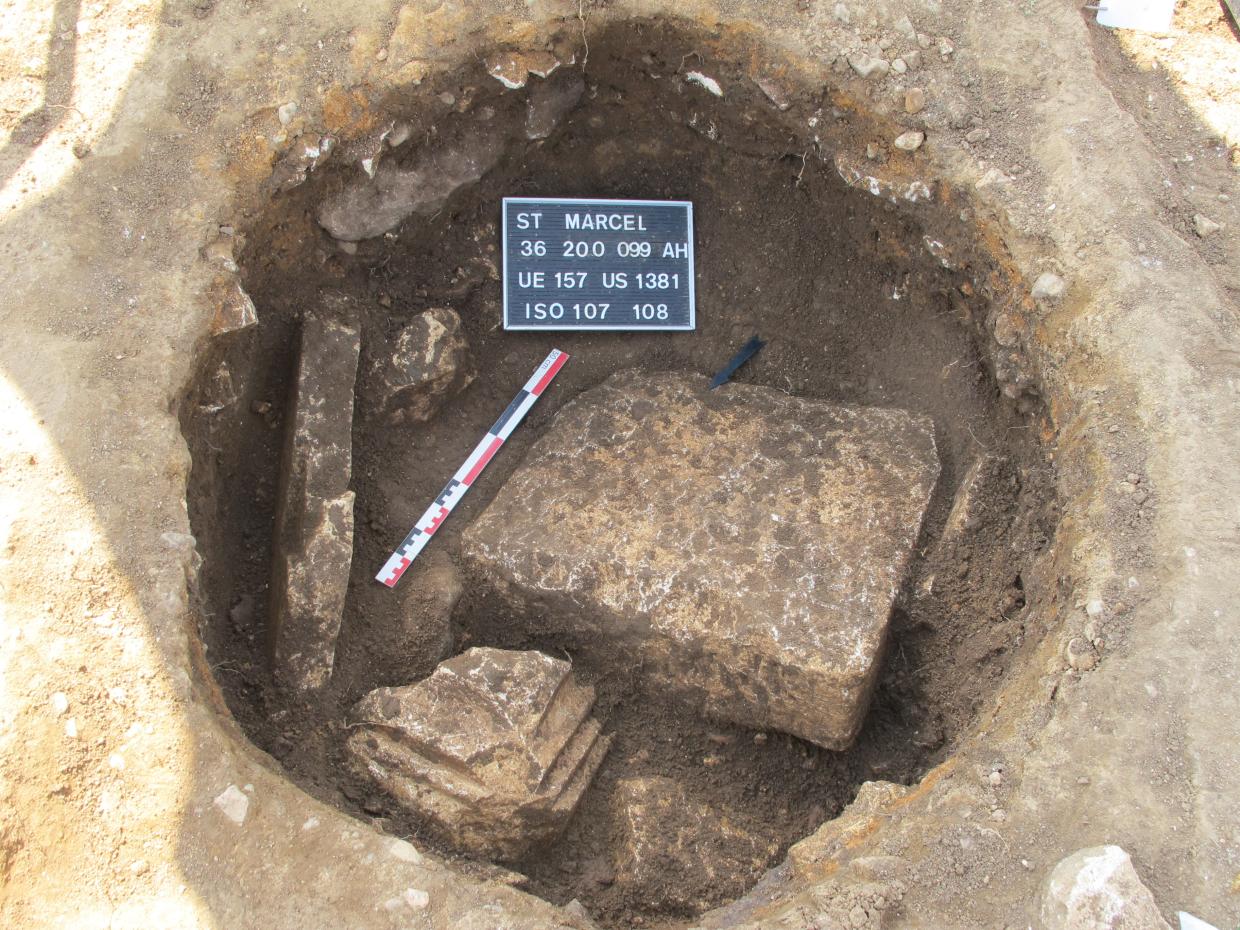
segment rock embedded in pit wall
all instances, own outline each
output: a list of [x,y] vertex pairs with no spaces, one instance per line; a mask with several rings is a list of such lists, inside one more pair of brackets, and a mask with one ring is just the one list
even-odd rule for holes
[[415,685],[372,691],[353,709],[347,749],[355,765],[384,791],[429,825],[444,841],[466,853],[506,861],[518,858],[534,846],[560,835],[611,744],[591,714],[595,691],[575,682],[569,663],[538,652],[475,648],[442,663],[430,677]]
[[778,844],[765,840],[712,808],[688,798],[679,784],[669,778],[657,776],[621,779],[612,801],[618,839],[614,865],[617,884],[644,902],[656,902],[662,907],[700,911],[722,900],[745,892],[754,875],[766,869],[778,851]]
[[298,693],[322,688],[331,677],[352,559],[354,492],[349,489],[352,465],[351,444],[355,380],[360,348],[359,327],[349,320],[347,298],[330,296],[325,301],[327,313],[307,312],[301,324],[300,351],[289,405],[273,549],[272,598],[269,633],[273,672],[279,685]]
[[877,674],[892,604],[901,586],[939,468],[930,419],[898,410],[834,406],[761,387],[733,384],[711,393],[704,377],[622,372],[567,405],[484,513],[465,531],[464,551],[481,578],[508,599],[529,632],[559,636],[573,649],[592,652],[606,662],[622,657],[642,666],[657,686],[679,693],[710,716],[756,728],[784,730],[831,749],[847,748],[859,730]]
[[370,177],[364,172],[322,204],[318,214],[319,224],[338,241],[358,241],[382,235],[414,214],[429,215],[439,210],[456,190],[479,180],[499,160],[508,138],[492,126],[480,123],[448,128],[445,136],[418,149],[402,165],[390,160],[382,162]]
[[1043,893],[1041,919],[1043,930],[1170,930],[1149,890],[1140,880],[1127,853],[1120,847],[1111,845],[1082,849],[1060,861],[1050,875]]
[[584,80],[580,72],[565,70],[556,73],[531,85],[527,102],[525,133],[528,139],[535,140],[548,138],[567,114],[579,103],[585,89]]
[[380,403],[386,414],[395,421],[424,422],[432,418],[446,400],[469,385],[475,379],[475,371],[459,316],[450,308],[434,308],[417,315],[398,335],[391,355],[379,360],[376,366]]

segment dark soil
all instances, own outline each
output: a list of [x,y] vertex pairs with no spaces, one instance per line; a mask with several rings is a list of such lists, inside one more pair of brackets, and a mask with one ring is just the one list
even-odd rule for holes
[[[803,92],[786,114],[778,112],[752,83],[721,62],[688,59],[728,88],[722,101],[677,76],[686,54],[704,47],[665,27],[615,29],[591,40],[586,97],[549,141],[512,143],[501,165],[430,219],[416,219],[347,255],[316,226],[313,207],[357,168],[344,166],[277,198],[249,224],[244,281],[260,312],[261,326],[210,345],[182,416],[194,459],[189,511],[204,560],[200,589],[202,639],[228,704],[245,732],[310,793],[400,835],[419,835],[419,826],[344,768],[342,718],[351,704],[376,685],[409,683],[434,667],[391,647],[391,629],[416,625],[418,563],[394,592],[372,581],[377,569],[550,348],[564,348],[572,360],[430,545],[442,557],[455,557],[461,531],[482,510],[565,402],[625,366],[713,373],[755,332],[769,342],[737,378],[839,403],[903,407],[933,417],[943,468],[902,606],[895,612],[886,666],[864,730],[854,749],[834,754],[780,733],[760,734],[697,719],[655,695],[635,693],[623,670],[578,664],[577,673],[599,688],[598,713],[616,737],[613,748],[563,840],[516,866],[534,892],[560,904],[577,897],[605,926],[659,926],[685,918],[657,899],[629,900],[612,882],[609,795],[618,777],[656,773],[677,779],[695,797],[786,848],[841,811],[866,779],[912,782],[950,753],[1032,635],[1022,574],[1049,542],[1056,518],[1048,468],[1033,420],[1002,398],[987,368],[971,320],[986,318],[985,288],[969,286],[995,266],[979,248],[954,272],[925,251],[923,223],[936,222],[935,238],[969,239],[958,205],[916,215],[843,185],[830,162],[836,145],[864,146],[870,131],[858,115],[838,112],[817,92]],[[359,395],[354,439],[355,553],[351,588],[331,689],[314,703],[291,703],[271,686],[263,645],[281,428],[299,315],[326,288],[343,289],[362,300],[365,346],[382,348],[411,316],[430,307],[451,306],[464,320],[480,376],[429,424],[378,428],[366,420],[367,398]],[[500,329],[499,202],[505,194],[688,199],[695,203],[698,331],[684,334],[507,333]],[[453,120],[490,119],[500,126],[524,120],[524,91],[506,91],[477,67],[390,104],[422,133],[449,131]],[[505,628],[505,605],[471,584],[454,617],[455,646],[520,644]],[[935,545],[957,487],[971,464],[983,453],[995,458],[965,541],[949,551]],[[226,361],[239,398],[213,410],[220,365]]]

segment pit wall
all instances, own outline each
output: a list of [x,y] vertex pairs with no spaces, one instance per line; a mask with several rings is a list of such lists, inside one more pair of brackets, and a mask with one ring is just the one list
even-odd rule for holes
[[[92,153],[61,173],[21,168],[25,190],[1,222],[10,298],[2,354],[9,411],[4,500],[11,514],[5,604],[15,634],[4,643],[3,914],[8,925],[265,927],[348,926],[558,927],[576,923],[526,894],[455,876],[405,842],[382,837],[293,790],[228,720],[195,637],[190,606],[196,561],[183,504],[189,463],[173,412],[218,304],[211,285],[225,263],[198,254],[265,199],[272,167],[295,134],[278,113],[293,98],[306,128],[357,138],[379,117],[374,99],[492,44],[537,47],[554,32],[662,11],[654,4],[494,6],[434,3],[304,11],[292,5],[99,9],[96,31],[147,37],[122,90],[104,103],[82,100],[81,126]],[[999,90],[1005,113],[993,160],[959,145],[947,106],[926,116],[928,141],[912,165],[951,190],[979,190],[971,203],[1026,283],[1051,270],[1068,283],[1060,300],[1024,306],[1027,369],[1046,404],[1067,520],[1057,539],[1060,625],[997,699],[990,719],[952,760],[907,794],[872,792],[851,830],[772,903],[747,902],[702,923],[720,927],[863,911],[871,925],[978,926],[1034,922],[1042,880],[1059,858],[1078,847],[1116,841],[1129,851],[1165,909],[1183,906],[1221,926],[1238,918],[1236,840],[1225,831],[1240,819],[1236,670],[1234,509],[1239,489],[1227,426],[1238,421],[1233,314],[1194,246],[1163,224],[1150,206],[1161,179],[1155,156],[1097,78],[1085,25],[1071,7],[987,10],[937,3],[907,11],[952,48],[930,66],[939,99],[985,114]],[[843,56],[862,42],[825,3],[799,7],[678,5],[675,12],[730,40],[761,35],[765,53],[838,85],[897,128],[895,102],[849,73]],[[1070,669],[1063,649],[1076,636],[1102,643],[1093,669]],[[852,3],[852,22],[894,29],[899,10]],[[1121,485],[1131,472],[1154,491],[1145,517]],[[80,49],[84,67],[110,48],[87,30]],[[880,855],[903,859],[898,878],[881,872]],[[66,694],[69,711],[48,710],[51,692]],[[1140,261],[1137,234],[1160,263]]]

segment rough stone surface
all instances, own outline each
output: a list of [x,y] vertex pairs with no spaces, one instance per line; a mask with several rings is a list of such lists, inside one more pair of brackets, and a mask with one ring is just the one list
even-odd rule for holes
[[416,685],[372,691],[354,708],[348,750],[358,767],[401,804],[424,818],[445,841],[468,853],[503,860],[516,859],[531,847],[554,838],[562,831],[608,749],[611,737],[600,737],[600,724],[590,716],[595,691],[574,681],[569,663],[538,652],[474,648],[441,664],[434,674]]
[[318,215],[319,224],[339,241],[358,241],[380,235],[394,228],[413,214],[429,215],[440,209],[458,188],[477,181],[498,161],[507,139],[484,124],[468,124],[437,142],[428,144],[412,155],[406,167],[387,160],[376,169],[373,178],[363,174],[338,193],[324,201]]
[[528,139],[544,139],[550,136],[566,114],[578,105],[585,90],[585,83],[580,71],[564,69],[530,85],[527,104],[526,135]]
[[1220,230],[1222,227],[1220,223],[1203,214],[1198,213],[1193,216],[1193,225],[1196,233],[1200,238],[1205,238]]
[[870,781],[862,785],[853,801],[842,814],[826,822],[814,833],[789,848],[787,860],[794,874],[810,880],[833,872],[838,866],[838,859],[849,850],[859,845],[859,841],[872,834],[880,823],[907,797],[909,789],[890,782]]
[[376,362],[380,404],[385,413],[395,421],[423,422],[432,418],[449,398],[472,383],[476,374],[459,316],[449,308],[432,308],[420,314],[402,330],[396,340],[393,354]]
[[901,584],[938,469],[930,421],[901,411],[837,407],[739,383],[710,393],[703,378],[621,372],[564,408],[522,467],[465,535],[465,554],[524,611],[532,627],[569,636],[575,648],[613,650],[637,657],[658,683],[681,692],[714,716],[752,726],[785,730],[830,748],[847,747],[861,725],[877,670],[893,597]]
[[848,57],[848,63],[857,74],[863,78],[886,75],[890,69],[890,63],[885,59],[871,56],[864,53],[857,53]]
[[[361,340],[357,326],[336,316],[307,312],[302,324],[298,370],[288,408],[285,447],[273,548],[272,602],[269,635],[274,674],[281,685],[299,692],[323,687],[331,677],[352,558],[354,492],[349,489],[352,463],[351,442],[354,387]],[[345,309],[339,299],[333,310]]]
[[713,901],[743,892],[746,877],[769,864],[779,849],[776,844],[764,841],[709,806],[689,799],[681,787],[670,778],[657,776],[626,779],[618,783],[613,803],[619,838],[615,858],[616,881],[646,899],[655,899],[673,907],[699,911]]
[[1110,845],[1080,850],[1064,859],[1052,871],[1045,888],[1041,913],[1043,930],[1171,930],[1158,909],[1152,894],[1140,880],[1127,853],[1121,847]]
[[218,336],[246,329],[258,323],[257,312],[252,300],[241,286],[236,277],[230,274],[218,275],[212,285],[212,294],[215,305],[215,310],[210,327],[211,335]]
[[1066,291],[1066,283],[1062,277],[1051,272],[1043,272],[1036,280],[1031,290],[1033,298],[1040,301],[1052,301],[1060,299]]
[[925,134],[919,131],[909,131],[899,135],[893,142],[893,146],[897,149],[907,152],[913,152],[920,148],[925,139]]

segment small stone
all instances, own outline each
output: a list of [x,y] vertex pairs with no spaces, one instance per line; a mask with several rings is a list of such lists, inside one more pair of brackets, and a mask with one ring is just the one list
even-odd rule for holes
[[1001,823],[1007,821],[1007,813],[1001,809],[996,809],[992,811],[990,816],[993,821]]
[[1031,292],[1033,299],[1039,301],[1055,301],[1060,299],[1066,291],[1066,283],[1062,277],[1051,272],[1044,272],[1036,279]]
[[1103,846],[1080,850],[1059,862],[1049,875],[1042,897],[1041,914],[1043,926],[1060,930],[1170,930],[1149,890],[1140,880],[1127,853],[1119,846]]
[[761,732],[753,734],[753,743],[760,746],[766,744],[769,738],[767,733]]
[[387,48],[381,48],[375,55],[376,60],[382,62],[387,60],[389,54]]
[[872,161],[877,161],[882,157],[883,149],[880,145],[873,143],[868,143],[866,147],[866,158]]
[[1222,228],[1221,224],[1202,214],[1195,214],[1193,218],[1193,225],[1196,233],[1200,238],[1205,238],[1217,232]]
[[64,729],[66,737],[72,739],[76,739],[79,733],[76,719],[71,717],[65,722]]
[[432,308],[420,314],[400,331],[391,354],[372,363],[377,386],[375,392],[380,410],[395,422],[425,422],[433,418],[447,400],[471,384],[476,375],[460,318],[456,312],[448,308]]
[[903,58],[896,58],[891,63],[891,70],[897,74],[904,74],[908,70],[905,62]]
[[213,804],[218,809],[231,821],[237,825],[242,825],[247,817],[249,804],[249,797],[234,784],[230,784],[225,790],[214,799]]
[[70,704],[67,695],[62,692],[54,692],[51,697],[50,702],[53,712],[57,716],[61,716],[68,711]]
[[402,897],[406,904],[413,910],[420,910],[426,908],[429,903],[429,895],[426,891],[410,887],[403,892]]
[[989,773],[986,780],[991,787],[998,787],[1002,785],[1004,780],[1003,775],[1001,771],[996,770]]
[[1069,667],[1076,671],[1090,671],[1096,667],[1098,659],[1097,653],[1089,640],[1082,637],[1074,637],[1068,641],[1065,651],[1065,656]]
[[394,124],[385,137],[385,142],[392,148],[396,148],[402,145],[412,136],[413,128],[410,123],[403,121],[399,121]]
[[549,137],[565,116],[580,102],[585,90],[585,84],[580,72],[566,70],[532,85],[527,103],[526,137],[530,139],[544,139]]
[[926,104],[926,95],[925,90],[919,87],[912,87],[905,92],[904,105],[906,112],[910,114],[915,114],[921,112],[924,108]]
[[884,52],[891,48],[894,44],[894,41],[888,36],[882,36],[877,43],[879,49]]
[[923,50],[927,50],[932,46],[933,42],[931,38],[926,34],[918,33],[917,39],[918,46]]
[[299,108],[297,102],[289,102],[278,108],[277,113],[278,118],[281,124],[285,126],[289,125],[297,114]]
[[1082,776],[1077,779],[1077,784],[1081,786],[1087,786],[1091,784],[1091,779],[1087,776]]
[[530,74],[545,78],[559,67],[560,61],[548,51],[527,52],[529,53],[513,52],[497,53],[486,60],[485,64],[489,74],[509,89],[517,89],[525,85]]
[[781,82],[774,78],[764,76],[757,79],[756,84],[766,97],[773,104],[781,111],[787,111],[791,106],[791,100],[787,89]]
[[941,57],[945,60],[953,54],[955,50],[954,44],[947,37],[940,37],[938,41],[938,49]]
[[903,15],[894,22],[894,30],[902,37],[911,42],[916,40],[917,36],[916,30],[910,19],[907,15]]
[[833,10],[834,18],[843,25],[849,25],[851,22],[851,13],[848,7],[843,3],[836,3]]
[[1095,619],[1102,617],[1104,610],[1104,605],[1102,601],[1098,599],[1091,599],[1086,605],[1086,613],[1090,618]]
[[864,53],[856,53],[848,57],[848,63],[859,76],[867,79],[874,76],[881,76],[887,74],[890,68],[889,62],[884,59],[870,56]]
[[976,144],[984,142],[990,138],[990,130],[983,128],[978,128],[968,132],[965,137],[968,142],[972,144]]
[[216,308],[210,327],[211,336],[220,336],[252,327],[259,322],[254,302],[243,289],[234,275],[218,275],[213,281],[209,291],[209,296]]
[[909,69],[915,71],[920,69],[923,63],[923,58],[921,50],[917,49],[913,49],[905,53],[902,57]]
[[902,151],[909,152],[913,152],[920,148],[925,140],[925,134],[920,131],[909,131],[902,134],[895,139],[893,143],[894,147]]
[[718,81],[709,76],[697,71],[691,71],[686,73],[685,80],[689,83],[697,85],[703,88],[713,95],[720,98],[724,96],[723,91]]
[[[388,852],[395,858],[401,861],[416,864],[422,862],[423,857],[413,845],[404,839],[392,838],[387,843]],[[307,828],[303,824],[303,829]]]

